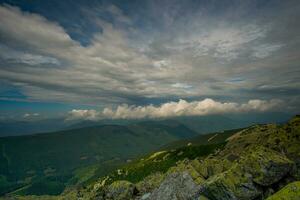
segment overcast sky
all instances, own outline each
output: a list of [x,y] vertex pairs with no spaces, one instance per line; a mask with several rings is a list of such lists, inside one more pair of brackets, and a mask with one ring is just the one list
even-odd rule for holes
[[296,0],[228,0],[178,1],[174,0],[124,1],[82,1],[60,0],[42,1],[8,0],[0,2],[0,106],[2,118],[21,116],[69,115],[69,119],[80,117],[97,118],[124,118],[163,117],[183,115],[204,115],[213,113],[286,111],[297,113],[300,109],[300,2]]

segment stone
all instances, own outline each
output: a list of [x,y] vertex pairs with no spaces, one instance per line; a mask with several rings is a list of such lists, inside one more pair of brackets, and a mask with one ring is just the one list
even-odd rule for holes
[[149,200],[184,200],[194,199],[198,196],[199,189],[200,189],[198,185],[194,182],[192,178],[187,171],[185,171],[180,173],[176,172],[168,175],[159,187],[159,188],[155,189],[151,195],[150,194]]
[[253,182],[262,186],[268,186],[277,182],[290,172],[294,163],[287,158],[283,155],[277,152],[267,148],[262,147],[258,147],[251,150],[251,152],[240,161],[240,165],[242,165],[245,171],[249,173],[253,176]]
[[116,181],[107,187],[107,188],[105,192],[105,199],[110,200],[126,200],[133,199],[133,197],[137,191],[134,185],[134,184],[131,183],[127,181]]

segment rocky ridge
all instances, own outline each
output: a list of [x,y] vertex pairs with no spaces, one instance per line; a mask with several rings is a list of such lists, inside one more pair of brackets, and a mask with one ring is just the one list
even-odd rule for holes
[[[256,125],[235,134],[227,139],[227,143],[223,150],[211,155],[204,159],[184,160],[180,162],[174,167],[170,168],[166,174],[156,175],[158,181],[146,190],[139,189],[141,185],[151,185],[151,178],[146,179],[135,185],[136,191],[132,190],[133,185],[125,184],[130,195],[125,198],[119,195],[113,197],[112,199],[144,199],[153,200],[160,199],[164,200],[179,199],[199,199],[222,200],[234,200],[275,199],[291,190],[290,188],[295,188],[295,195],[298,195],[298,188],[300,177],[300,116],[296,116],[287,123],[283,125],[270,124],[264,125]],[[97,199],[111,199],[106,194]],[[103,191],[104,187],[93,192]]]

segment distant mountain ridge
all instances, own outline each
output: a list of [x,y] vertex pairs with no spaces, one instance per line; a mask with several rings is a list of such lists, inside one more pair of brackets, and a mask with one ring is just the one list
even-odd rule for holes
[[[4,194],[11,190],[28,185],[34,182],[44,180],[45,183],[50,178],[53,184],[58,184],[62,187],[72,175],[73,171],[77,168],[93,164],[101,164],[103,173],[115,166],[127,160],[154,150],[169,142],[180,139],[192,137],[198,134],[182,124],[175,122],[172,125],[156,122],[149,123],[139,123],[128,125],[101,125],[49,133],[22,136],[4,137],[0,138],[0,189],[0,193]],[[1,184],[1,176],[5,182]],[[57,177],[59,181],[52,181]]]
[[186,126],[196,132],[202,134],[231,129],[239,128],[259,123],[281,123],[285,122],[292,116],[291,114],[277,113],[259,113],[261,114],[253,113],[249,113],[245,114],[217,115],[197,116],[193,116],[177,117],[161,119],[105,119],[97,121],[83,120],[79,120],[75,121],[69,120],[66,121],[64,118],[50,119],[31,121],[0,121],[0,137],[8,136],[25,135],[35,134],[40,133],[44,133],[56,131],[73,129],[96,126],[101,125],[125,125],[134,124],[142,122],[153,122],[168,123],[168,121],[172,122],[172,123],[176,121]]

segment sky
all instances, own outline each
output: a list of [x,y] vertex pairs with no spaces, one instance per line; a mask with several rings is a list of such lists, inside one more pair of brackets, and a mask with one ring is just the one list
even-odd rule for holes
[[63,116],[67,119],[89,119],[94,120],[106,118],[151,118],[229,113],[266,112],[280,112],[299,113],[300,101],[300,2],[296,0],[283,1],[279,0],[201,0],[197,1],[163,0],[128,1],[122,0],[99,1],[93,0],[53,0],[49,1],[35,0],[0,0],[0,119],[42,118]]

